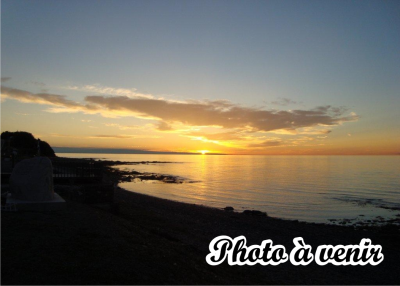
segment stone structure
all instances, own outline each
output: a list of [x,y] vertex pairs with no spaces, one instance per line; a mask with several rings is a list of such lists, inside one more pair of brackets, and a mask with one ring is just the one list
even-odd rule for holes
[[52,164],[49,158],[45,157],[37,157],[30,159],[26,159],[18,163],[13,170],[10,179],[10,192],[13,199],[36,202],[50,201],[54,199],[53,174]]

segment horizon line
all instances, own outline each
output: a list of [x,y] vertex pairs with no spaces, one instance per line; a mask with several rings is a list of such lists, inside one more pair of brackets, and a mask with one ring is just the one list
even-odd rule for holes
[[[79,153],[102,154],[159,154],[184,155],[202,155],[202,153],[198,152],[190,152],[168,151],[158,151],[138,149],[114,148],[83,147],[52,147],[55,153]],[[334,153],[326,154],[253,154],[247,153],[243,154],[236,154],[213,152],[209,152],[203,155],[242,155],[280,156],[399,156],[400,153],[394,154],[332,154]]]

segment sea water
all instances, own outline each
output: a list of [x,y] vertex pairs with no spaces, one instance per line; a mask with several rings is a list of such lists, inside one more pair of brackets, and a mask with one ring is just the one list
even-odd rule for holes
[[350,219],[354,221],[363,221],[398,218],[400,211],[400,156],[272,156],[250,155],[210,155],[104,154],[58,153],[62,157],[89,158],[138,162],[146,161],[155,163],[117,166],[121,169],[178,176],[183,180],[183,184],[168,184],[157,181],[140,181],[121,183],[120,186],[130,191],[178,201],[220,208],[231,206],[237,211],[248,209],[265,211],[269,216],[311,222],[337,222],[337,220]]

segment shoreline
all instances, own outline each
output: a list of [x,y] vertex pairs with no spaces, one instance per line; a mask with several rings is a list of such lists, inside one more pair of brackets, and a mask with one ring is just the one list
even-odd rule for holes
[[[388,226],[359,230],[349,227],[291,221],[269,217],[247,215],[204,206],[182,203],[133,192],[118,188],[115,192],[115,201],[119,203],[119,212],[115,214],[103,208],[67,200],[66,210],[50,213],[36,212],[2,213],[2,284],[207,284],[399,284],[398,265],[400,258],[400,229]],[[293,266],[289,262],[276,266],[230,266],[225,263],[218,266],[209,266],[205,260],[211,240],[220,235],[227,235],[233,238],[242,235],[247,238],[247,245],[260,244],[262,240],[271,239],[275,245],[280,244],[285,246],[288,253],[293,247],[293,238],[301,237],[315,249],[318,245],[327,244],[338,245],[359,244],[362,238],[370,238],[373,244],[381,244],[385,259],[379,266],[319,266],[314,262],[307,266]]]
[[[159,161],[124,161],[104,159],[86,158],[76,158],[58,157],[67,160],[81,160],[85,161],[90,160],[94,160],[102,165],[109,179],[118,184],[129,182],[139,183],[143,181],[158,181],[161,183],[174,184],[193,183],[194,181],[175,175],[169,175],[151,172],[139,172],[135,170],[125,170],[118,167],[126,165],[159,164],[180,164],[183,162]],[[301,221],[308,223],[314,223],[330,225],[338,225],[351,227],[355,227],[360,229],[364,229],[372,227],[378,227],[388,225],[393,225],[396,227],[400,228],[400,208],[381,205],[374,205],[373,208],[380,208],[398,212],[390,216],[386,217],[378,216],[373,217],[362,214],[351,218],[347,217],[341,218],[326,218],[325,222],[317,221]],[[246,212],[251,215],[268,215],[268,213],[256,209],[248,208],[236,209],[233,212]],[[297,220],[295,219],[283,218],[277,217],[278,219],[289,220]],[[213,208],[219,208],[214,206],[207,206]],[[174,200],[171,198],[165,198],[168,200]],[[180,201],[184,203],[189,203],[191,202]],[[225,207],[230,207],[228,204]]]
[[[128,165],[151,164],[177,164],[181,162],[151,161],[143,161],[137,162],[123,161],[101,160],[100,159],[96,162],[101,162],[111,176],[119,183],[123,183],[130,182],[139,183],[142,181],[159,181],[162,183],[175,184],[190,183],[194,182],[181,177],[150,172],[143,173],[133,170],[128,171],[119,168],[119,166]],[[360,228],[358,229],[363,229],[371,227],[377,227],[387,225],[394,225],[400,228],[400,207],[393,207],[378,205],[371,207],[385,209],[397,212],[390,217],[374,216],[376,217],[369,217],[362,214],[354,218],[327,218],[325,222],[312,222],[302,221],[309,223],[317,223],[329,225],[339,225]],[[241,213],[245,212],[249,215],[268,215],[266,212],[250,208],[244,208],[240,210],[236,209],[232,211]],[[225,208],[233,208],[226,204]],[[292,220],[287,218],[279,218],[286,220]],[[207,206],[212,208],[215,206]],[[171,198],[165,198],[172,200]],[[185,203],[189,202],[181,201]]]
[[[93,284],[115,285],[121,284],[252,284],[400,284],[398,265],[400,258],[400,226],[392,224],[359,228],[321,223],[313,223],[270,217],[257,212],[249,213],[228,211],[218,208],[165,199],[124,189],[118,186],[114,193],[114,205],[111,209],[103,205],[85,204],[66,198],[66,209],[53,212],[2,212],[2,284],[68,284],[72,285]],[[229,266],[226,262],[217,266],[208,265],[205,259],[209,251],[209,244],[216,236],[225,235],[232,237],[246,236],[247,246],[259,244],[264,240],[271,239],[274,245],[284,245],[288,254],[294,246],[293,238],[300,237],[315,250],[319,245],[358,245],[363,238],[370,238],[373,245],[381,245],[385,260],[377,266],[320,266],[313,262],[307,266],[295,266],[288,262],[275,266]],[[114,168],[113,179],[121,178],[125,174]],[[116,165],[121,162],[102,163]]]

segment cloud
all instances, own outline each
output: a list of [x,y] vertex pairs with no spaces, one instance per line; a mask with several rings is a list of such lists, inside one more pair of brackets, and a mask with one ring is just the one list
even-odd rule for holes
[[11,88],[1,85],[1,93],[2,97],[13,99],[23,102],[28,103],[35,103],[56,106],[60,106],[68,108],[83,108],[79,103],[66,99],[66,96],[62,95],[58,95],[45,93],[39,93],[35,94],[30,92],[18,89]]
[[154,98],[152,95],[148,94],[139,93],[138,94],[137,89],[132,88],[132,89],[119,88],[107,87],[95,84],[95,85],[73,86],[63,87],[66,89],[70,90],[74,90],[92,93],[103,94],[115,96],[125,96],[133,98],[141,97],[144,98]]
[[118,135],[95,135],[83,136],[67,135],[55,133],[50,133],[49,136],[52,137],[64,137],[71,138],[90,139],[125,139],[144,138],[160,138],[159,136],[147,135],[124,135],[126,134]]
[[160,131],[170,131],[174,129],[170,126],[170,125],[163,121],[160,121],[158,124],[156,129]]
[[69,135],[54,133],[50,133],[49,136],[52,137],[70,138],[86,138],[82,136],[71,135]]
[[278,139],[274,140],[267,140],[261,143],[258,143],[248,144],[249,149],[250,148],[261,148],[270,147],[274,147],[282,145],[282,141]]
[[12,78],[10,77],[1,77],[1,83],[8,81]]
[[114,138],[121,139],[128,139],[133,137],[129,135],[92,135],[94,136],[90,136],[90,138],[99,138],[114,139]]
[[118,117],[117,112],[110,113],[105,110],[101,112],[98,107],[91,106],[90,104],[83,104],[67,99],[65,95],[61,95],[45,93],[33,93],[26,91],[18,89],[10,88],[6,86],[2,85],[1,88],[1,98],[2,102],[6,99],[11,99],[26,103],[33,103],[47,105],[51,106],[46,111],[53,113],[66,113],[82,112],[86,114],[92,114],[101,113],[105,117]]
[[249,130],[253,132],[267,132],[281,130],[292,132],[297,129],[308,127],[327,126],[333,126],[342,124],[346,122],[358,120],[358,116],[354,113],[344,115],[347,109],[343,107],[320,106],[310,110],[293,110],[289,111],[265,110],[258,108],[241,106],[224,100],[206,101],[194,101],[180,102],[149,98],[133,98],[126,96],[113,96],[113,97],[98,95],[86,96],[84,104],[67,99],[64,95],[41,93],[36,94],[26,91],[2,86],[2,97],[8,98],[24,102],[51,105],[50,112],[81,112],[91,114],[100,114],[106,117],[130,116],[141,118],[161,120],[159,128],[164,129],[174,123],[192,126],[213,126],[228,129]]
[[30,83],[34,85],[39,87],[43,88],[47,87],[45,86],[47,85],[41,82],[31,81]]
[[286,106],[290,104],[296,104],[299,102],[286,98],[281,98],[281,99],[274,101],[271,102],[271,104],[276,105],[282,106]]
[[246,139],[242,137],[238,132],[233,131],[231,132],[214,133],[194,132],[189,132],[184,134],[185,136],[192,137],[200,137],[204,138],[208,140],[217,141],[231,141],[238,140],[242,140]]
[[140,135],[94,135],[86,137],[89,138],[108,139],[137,139],[139,138],[144,139],[144,138],[148,139],[161,138],[160,136],[154,135],[150,135],[142,134],[144,135],[138,134]]
[[295,145],[300,145],[309,144],[316,140],[316,138],[311,137],[307,136],[303,136],[301,137],[289,140],[292,145],[297,146]]
[[108,127],[116,127],[120,129],[121,130],[135,130],[148,128],[148,126],[130,125],[123,125],[112,123],[105,123],[104,125]]
[[216,101],[185,103],[169,102],[165,100],[147,99],[134,99],[122,96],[115,97],[93,96],[88,96],[84,99],[92,106],[109,111],[121,111],[131,113],[142,117],[155,118],[170,122],[179,122],[187,125],[198,126],[218,126],[224,128],[243,128],[250,127],[255,131],[269,131],[281,129],[293,130],[297,128],[308,127],[320,125],[329,126],[337,125],[343,122],[357,120],[356,116],[341,117],[342,114],[338,114],[336,109],[332,113],[331,106],[324,106],[309,110],[277,111],[270,111],[254,108],[250,108],[232,104],[230,105]]
[[296,130],[293,130],[292,135],[301,135],[299,134],[306,135],[320,135],[320,134],[324,135],[328,134],[332,132],[332,130],[324,128],[324,127],[317,126],[315,127],[308,127],[300,128]]

